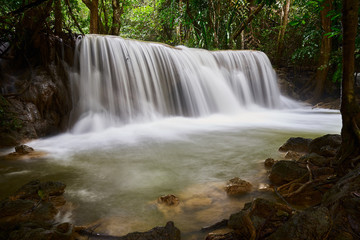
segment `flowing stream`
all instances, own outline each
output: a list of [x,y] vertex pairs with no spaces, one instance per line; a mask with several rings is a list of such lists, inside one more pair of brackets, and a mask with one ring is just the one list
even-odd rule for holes
[[[213,52],[182,47],[175,48],[155,43],[148,43],[107,36],[87,35],[77,43],[75,67],[70,71],[74,108],[71,114],[69,132],[60,135],[30,142],[29,146],[49,153],[46,157],[24,161],[0,162],[0,198],[6,196],[28,181],[34,179],[62,181],[67,184],[65,196],[69,203],[69,214],[62,217],[79,225],[101,223],[97,231],[109,234],[121,235],[135,231],[144,231],[156,226],[162,226],[171,219],[182,232],[184,239],[195,239],[200,236],[192,234],[202,228],[219,221],[240,210],[245,202],[260,195],[271,197],[271,193],[265,193],[261,190],[267,182],[263,161],[268,157],[281,158],[277,148],[291,136],[316,137],[329,133],[340,133],[341,119],[338,111],[313,109],[282,96],[278,88],[276,75],[266,54],[256,51],[223,51]],[[235,198],[227,196],[223,189],[227,180],[235,177],[240,177],[252,183],[255,189],[251,194]],[[156,198],[172,193],[180,198],[180,204],[176,207],[167,207],[157,204]]]

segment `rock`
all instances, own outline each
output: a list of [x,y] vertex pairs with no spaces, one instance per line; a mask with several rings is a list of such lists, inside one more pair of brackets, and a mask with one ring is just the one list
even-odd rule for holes
[[273,165],[273,166],[271,170],[269,178],[272,183],[276,185],[281,185],[283,184],[302,177],[308,172],[306,168],[299,166],[299,164],[293,161],[282,160],[277,162]]
[[30,153],[34,151],[34,149],[26,145],[20,145],[15,147],[15,152],[19,154],[26,154]]
[[309,145],[309,151],[312,153],[316,153],[319,155],[327,157],[331,157],[335,156],[341,144],[341,135],[337,134],[328,134],[321,137],[319,137],[311,141]]
[[231,240],[244,239],[242,236],[233,231],[226,233],[210,233],[207,235],[205,240]]
[[266,168],[270,168],[274,165],[275,161],[273,158],[267,158],[264,163],[264,164]]
[[330,159],[323,156],[321,156],[316,153],[310,153],[305,155],[298,160],[298,162],[305,163],[310,163],[317,166],[322,167],[329,166],[330,164]]
[[16,193],[0,202],[0,239],[70,239],[72,232],[72,224],[61,224],[56,228],[54,228],[55,217],[59,212],[58,206],[59,207],[65,204],[65,200],[60,204],[59,198],[63,198],[65,184],[58,182],[41,182],[37,180],[28,183],[21,187]]
[[331,219],[329,210],[325,207],[318,207],[314,208],[310,208],[291,217],[290,220],[285,223],[276,230],[268,239],[271,240],[285,239],[300,240],[320,240],[325,239],[331,228]]
[[167,205],[168,206],[175,206],[179,205],[180,200],[179,202],[178,196],[177,198],[175,195],[170,194],[168,195],[162,196],[158,198],[158,203]]
[[88,237],[85,239],[103,239],[126,240],[180,240],[181,238],[180,230],[179,229],[175,227],[173,222],[169,221],[167,223],[165,227],[156,227],[146,232],[138,232],[130,233],[124,236],[118,237],[106,235],[99,234],[90,229],[90,230],[85,229],[81,228],[77,229],[76,231],[79,235]]
[[287,153],[286,151],[285,158],[285,159],[296,160],[297,160],[303,156],[304,155],[298,152],[292,151],[288,151]]
[[305,138],[299,137],[291,137],[293,138],[289,138],[279,149],[279,151],[285,152],[289,151],[302,152],[308,152],[309,150],[309,145],[312,140],[312,139]]
[[341,178],[323,197],[322,205],[329,208],[332,217],[333,227],[329,235],[329,239],[359,239],[360,225],[359,218],[360,220],[360,165],[357,168]]
[[53,196],[59,196],[63,194],[65,190],[66,185],[60,182],[50,182],[52,181],[42,183],[38,180],[34,180],[24,185],[18,190],[17,189],[16,193],[13,195],[9,197],[14,200],[17,199],[24,199],[35,200],[37,201],[42,199],[43,200],[46,198]]
[[73,236],[73,225],[69,223],[62,223],[55,227],[47,226],[43,226],[36,224],[28,224],[24,226],[23,226],[19,229],[12,232],[11,233],[9,237],[9,240],[16,240],[20,239],[25,240],[35,240],[33,239],[40,240],[70,240],[74,239]]
[[274,232],[286,221],[291,218],[292,214],[292,209],[285,205],[278,203],[271,202],[264,199],[258,198],[252,202],[245,204],[244,208],[239,212],[231,215],[228,222],[228,227],[235,230],[235,232],[243,237],[242,239],[259,239],[263,239],[269,235]]
[[165,227],[156,227],[147,232],[141,233],[137,232],[133,233],[130,233],[125,236],[119,238],[118,240],[170,240],[180,240],[181,238],[180,230],[174,226],[174,223],[170,221],[169,223],[168,221]]
[[[22,146],[17,146],[19,147],[16,152],[11,153],[3,156],[0,156],[0,160],[22,160],[29,159],[40,158],[45,156],[48,154],[45,152],[39,151],[35,151],[32,148],[25,145],[20,145]],[[24,146],[26,147],[21,147]]]
[[251,183],[248,182],[237,177],[235,177],[227,182],[227,184],[225,188],[225,192],[226,191],[228,195],[239,195],[250,192],[252,190],[252,186]]

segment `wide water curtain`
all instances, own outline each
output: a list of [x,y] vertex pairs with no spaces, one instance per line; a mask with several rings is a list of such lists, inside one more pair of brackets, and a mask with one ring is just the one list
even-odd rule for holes
[[256,51],[222,51],[212,52],[204,50],[181,47],[171,47],[157,43],[149,43],[110,36],[86,35],[77,45],[77,57],[76,61],[79,65],[72,78],[75,107],[72,114],[72,118],[75,122],[83,118],[96,115],[106,118],[109,124],[120,124],[142,121],[149,121],[155,118],[171,116],[187,116],[194,117],[210,115],[214,113],[229,114],[236,114],[242,110],[256,105],[268,108],[278,108],[282,107],[275,74],[270,62],[264,53]]

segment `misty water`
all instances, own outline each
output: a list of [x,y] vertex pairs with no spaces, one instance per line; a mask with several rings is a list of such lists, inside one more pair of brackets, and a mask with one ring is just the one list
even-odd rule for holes
[[[78,225],[101,223],[97,230],[107,234],[122,235],[130,232],[148,230],[155,226],[164,226],[167,221],[174,221],[186,239],[197,238],[192,233],[228,217],[242,208],[244,203],[260,196],[272,198],[272,194],[262,190],[268,182],[263,162],[268,157],[279,159],[283,157],[277,150],[289,137],[297,136],[314,138],[330,133],[340,133],[341,117],[338,111],[315,109],[281,96],[273,69],[265,54],[251,51],[241,52],[237,51],[213,52],[183,48],[171,48],[158,44],[151,44],[111,37],[88,36],[79,42],[78,51],[79,66],[71,70],[74,107],[68,132],[52,137],[32,141],[27,144],[37,150],[48,152],[47,156],[37,159],[0,162],[0,197],[4,198],[22,185],[33,179],[61,181],[67,185],[65,196],[68,202],[67,214],[62,217],[61,221],[70,221]],[[235,176],[253,183],[254,189],[252,193],[239,197],[228,197],[223,189],[227,181]],[[157,197],[173,193],[181,200],[178,207],[166,207],[156,203]],[[12,150],[4,149],[3,154]]]

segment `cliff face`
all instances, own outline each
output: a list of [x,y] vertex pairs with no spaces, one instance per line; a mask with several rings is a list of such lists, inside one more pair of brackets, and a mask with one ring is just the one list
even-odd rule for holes
[[0,63],[0,147],[13,146],[28,140],[46,136],[58,133],[66,129],[68,116],[72,107],[71,100],[67,68],[72,65],[75,40],[75,36],[65,36],[62,38],[54,36],[49,36],[44,34],[38,41],[34,41],[35,44],[23,50],[17,49],[10,44],[8,49],[1,55]]

